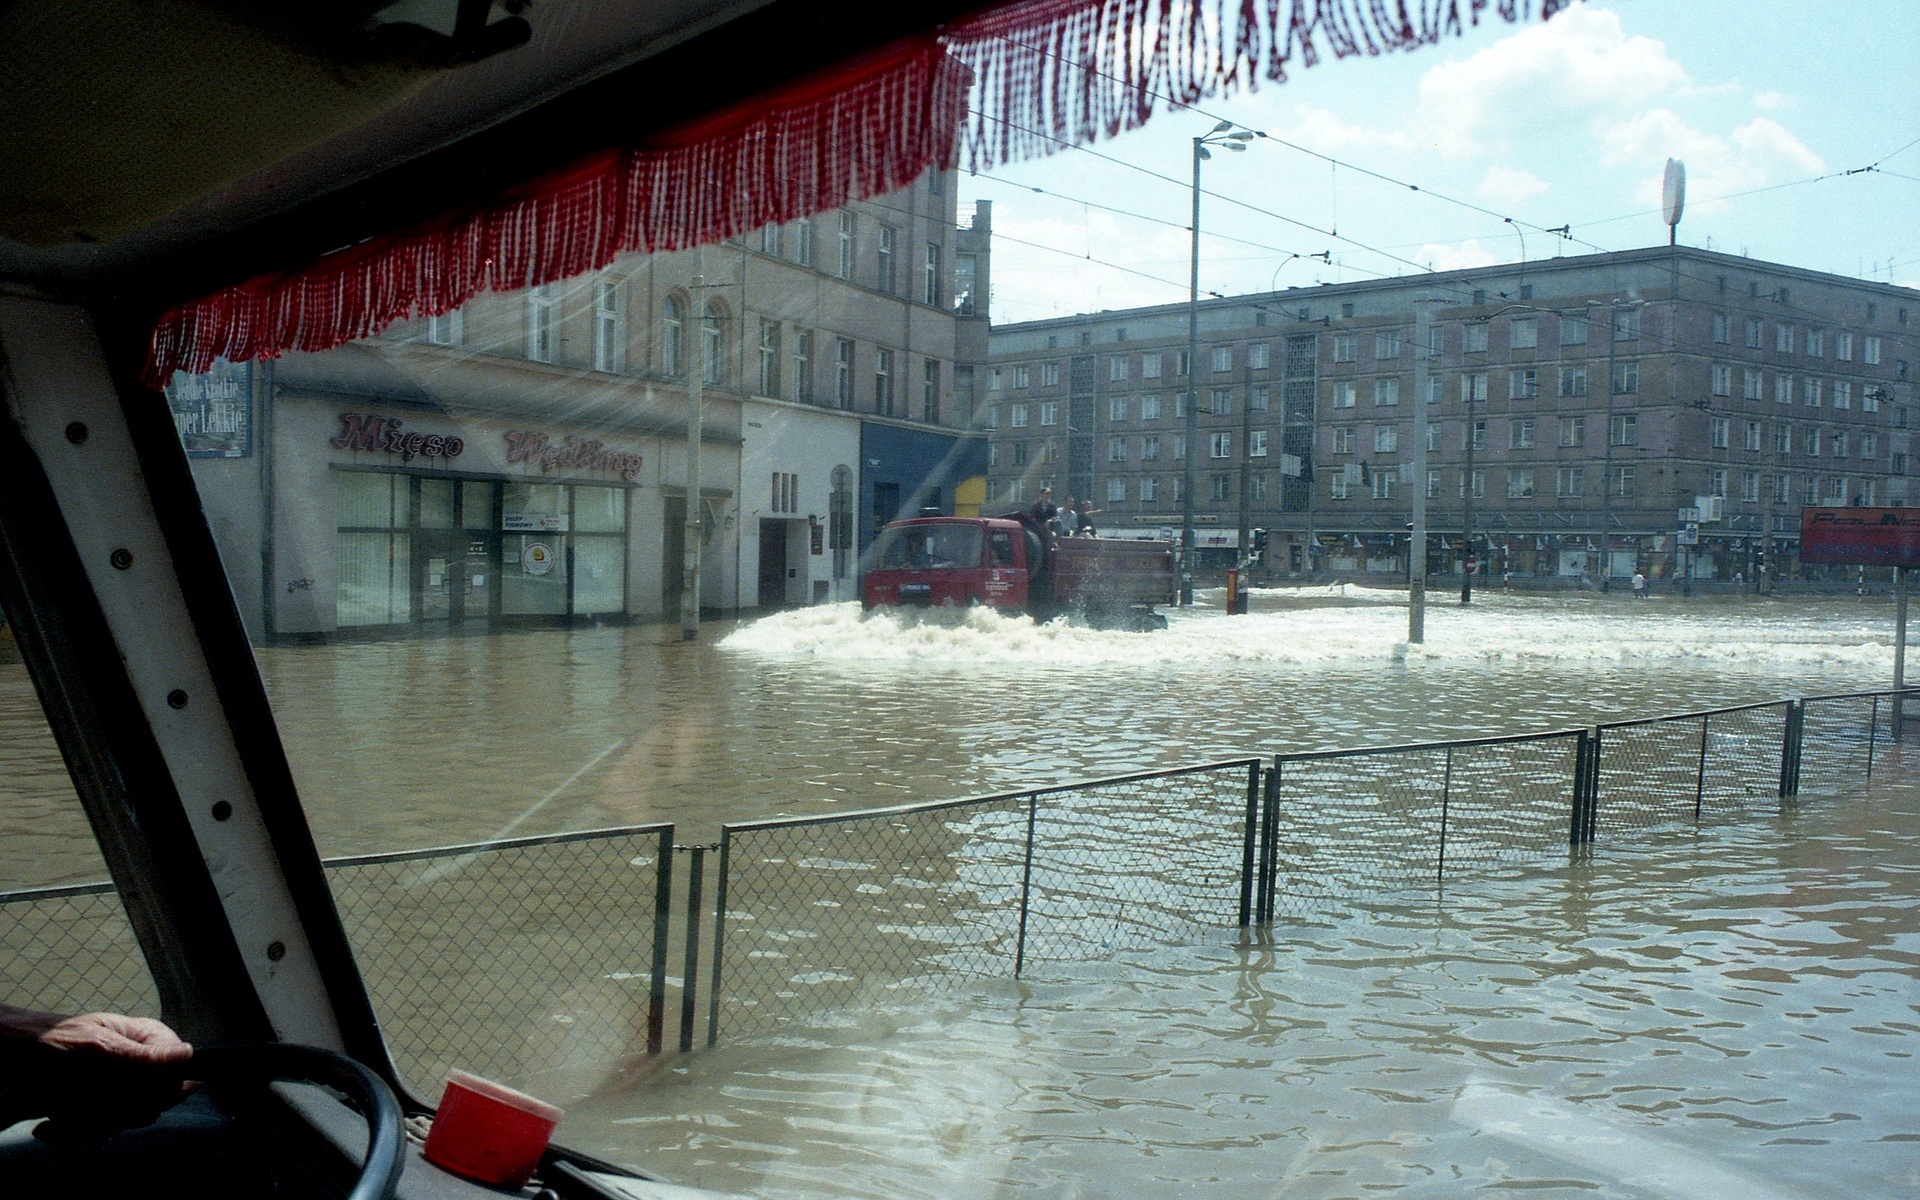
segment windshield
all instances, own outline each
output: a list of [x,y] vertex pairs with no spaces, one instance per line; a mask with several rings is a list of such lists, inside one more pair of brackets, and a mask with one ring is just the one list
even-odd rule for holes
[[[472,1070],[567,1108],[559,1140],[684,1184],[764,1196],[1251,1196],[1539,1189],[1598,1194],[1893,1195],[1908,1187],[1920,937],[1920,762],[1895,695],[1894,569],[1801,553],[1805,509],[1911,507],[1920,251],[1912,247],[1912,85],[1899,4],[1777,7],[1796,21],[1597,0],[1510,24],[1491,6],[1433,47],[1294,68],[1262,90],[1205,96],[1085,147],[1074,115],[1004,135],[1032,157],[884,177],[888,191],[676,250],[629,250],[568,279],[486,291],[341,345],[174,375],[166,395],[346,928],[403,1080],[431,1102],[450,1069]],[[13,888],[106,878],[19,667],[0,664],[0,783]],[[1079,80],[1075,112],[1131,113],[1121,58],[1050,51],[982,79]],[[869,573],[1009,566],[972,580],[911,578],[869,609]],[[1662,212],[1669,159],[1684,160],[1691,200]]]
[[883,535],[875,554],[874,569],[947,569],[979,566],[982,535],[981,527],[970,525],[939,525],[935,526],[908,526],[889,531]]

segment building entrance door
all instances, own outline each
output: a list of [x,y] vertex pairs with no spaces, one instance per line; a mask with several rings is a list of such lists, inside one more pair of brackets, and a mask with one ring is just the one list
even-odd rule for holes
[[762,518],[759,527],[759,607],[769,610],[783,608],[788,604],[787,582],[788,562],[787,553],[788,521]]
[[421,623],[442,623],[451,620],[456,607],[456,581],[463,561],[464,540],[457,530],[418,530],[412,557],[416,573],[416,599],[415,610]]

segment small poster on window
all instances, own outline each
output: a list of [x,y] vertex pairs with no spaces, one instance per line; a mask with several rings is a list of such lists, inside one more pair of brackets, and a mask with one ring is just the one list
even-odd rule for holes
[[251,364],[232,364],[220,359],[205,375],[176,374],[165,391],[182,442],[190,458],[239,458],[251,455]]

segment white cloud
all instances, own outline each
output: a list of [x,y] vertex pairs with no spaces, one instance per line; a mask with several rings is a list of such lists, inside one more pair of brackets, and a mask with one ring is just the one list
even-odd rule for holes
[[1542,129],[1570,120],[1631,112],[1654,98],[1689,83],[1685,69],[1658,40],[1625,34],[1618,14],[1588,5],[1565,11],[1546,23],[1531,25],[1466,58],[1434,67],[1422,77],[1419,87],[1421,121],[1443,150],[1460,155],[1516,137],[1538,138]]
[[1608,128],[1602,135],[1602,160],[1606,165],[1646,171],[1634,188],[1634,200],[1650,205],[1658,204],[1665,161],[1669,157],[1681,159],[1687,166],[1689,195],[1699,203],[1709,203],[1711,198],[1819,173],[1825,166],[1824,161],[1775,120],[1758,116],[1724,136],[1700,131],[1670,109],[1660,108],[1639,113]]
[[1416,149],[1422,143],[1406,130],[1379,128],[1346,120],[1328,109],[1315,106],[1299,105],[1284,130],[1287,138],[1322,152],[1336,155],[1353,150],[1406,152]]
[[1528,200],[1551,190],[1551,186],[1530,171],[1496,164],[1489,169],[1477,189],[1477,194],[1483,199],[1496,204],[1523,204]]
[[[1083,219],[1048,217],[1023,218],[999,210],[995,214],[996,241],[993,249],[996,303],[1019,299],[1019,311],[995,313],[1001,319],[1026,320],[1042,316],[1167,303],[1184,298],[1189,252],[1188,236],[1183,230],[1151,227],[1095,211]],[[1086,255],[1167,279],[1168,285],[1086,260]],[[1215,286],[1203,275],[1203,286]]]
[[1436,271],[1447,271],[1486,266],[1502,261],[1501,257],[1483,247],[1479,239],[1468,239],[1458,243],[1426,243],[1407,257]]
[[1767,91],[1756,94],[1753,98],[1754,106],[1764,111],[1777,111],[1797,106],[1797,98],[1787,93],[1776,91]]

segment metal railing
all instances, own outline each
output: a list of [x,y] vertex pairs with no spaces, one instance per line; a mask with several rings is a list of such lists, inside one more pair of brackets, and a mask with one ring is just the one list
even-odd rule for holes
[[764,1033],[912,983],[1017,976],[1035,963],[1089,958],[1119,945],[1167,939],[1245,922],[1251,911],[1251,871],[1260,760],[1243,759],[968,799],[824,816],[723,825],[716,892],[708,1035]]

